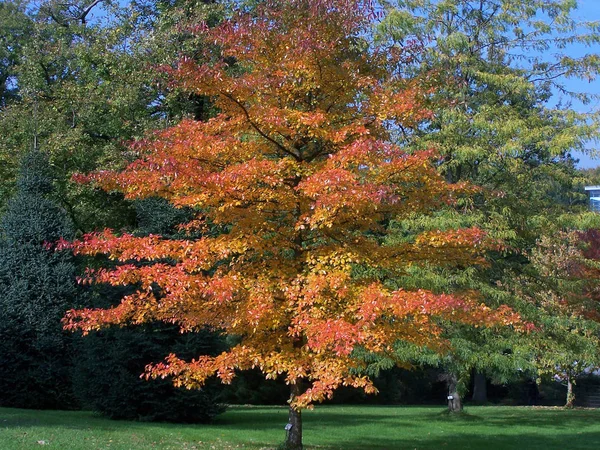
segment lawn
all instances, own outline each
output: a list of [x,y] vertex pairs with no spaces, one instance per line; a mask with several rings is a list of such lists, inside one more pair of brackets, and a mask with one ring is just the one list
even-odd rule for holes
[[[556,450],[597,449],[600,445],[600,410],[514,407],[471,407],[460,417],[448,417],[440,407],[337,406],[321,406],[304,414],[305,445],[309,449],[462,449],[493,449]],[[287,412],[285,408],[269,407],[232,407],[212,425],[186,425],[139,423],[106,420],[88,412],[38,411],[0,408],[0,449],[12,450],[49,448],[62,449],[224,449],[241,448],[250,449],[273,448],[284,439]]]

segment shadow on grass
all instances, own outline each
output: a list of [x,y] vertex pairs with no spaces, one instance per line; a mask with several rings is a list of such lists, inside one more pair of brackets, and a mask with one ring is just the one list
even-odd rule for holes
[[319,446],[318,448],[355,450],[380,449],[390,450],[395,449],[400,450],[404,449],[417,450],[479,450],[483,449],[492,450],[512,450],[516,449],[531,450],[596,450],[600,442],[600,432],[592,432],[590,433],[565,433],[555,437],[530,433],[509,436],[498,435],[461,434],[457,436],[451,436],[430,438],[426,436],[417,436],[413,439],[402,438],[398,439],[383,437],[366,437],[362,439],[353,439],[330,446]]
[[[410,428],[422,428],[430,425],[459,427],[482,426],[490,429],[497,428],[512,428],[516,426],[528,428],[569,429],[579,427],[584,424],[600,421],[600,410],[566,410],[558,408],[554,409],[495,407],[486,411],[486,408],[467,409],[461,413],[450,414],[444,408],[432,407],[425,411],[421,407],[416,414],[410,414],[410,408],[402,407],[369,407],[350,407],[345,411],[340,411],[340,407],[319,407],[314,411],[308,411],[303,414],[303,421],[307,426],[332,427],[336,428],[353,427],[368,424],[375,426],[384,426]],[[217,418],[214,425],[219,426],[233,426],[245,429],[269,429],[287,421],[287,408],[283,407],[275,409],[271,407],[234,407],[226,414]]]
[[[354,427],[367,424],[374,426],[401,426],[405,428],[414,427],[413,418],[407,415],[389,414],[372,414],[376,409],[370,408],[361,413],[340,412],[338,407],[331,410],[327,408],[319,408],[315,411],[307,411],[303,413],[303,423],[306,428],[315,425],[319,427],[333,427],[337,428]],[[287,422],[288,409],[284,408],[275,410],[268,408],[263,409],[252,407],[237,407],[229,410],[227,414],[217,418],[214,425],[219,426],[234,426],[241,429],[251,429],[255,430],[260,428],[271,429]],[[355,406],[353,410],[359,410]]]
[[[600,421],[600,411],[596,410],[568,410],[560,408],[550,408],[546,409],[538,408],[527,408],[529,407],[515,408],[508,407],[506,408],[495,408],[491,411],[487,412],[483,409],[476,410],[474,414],[471,414],[468,409],[465,413],[452,417],[452,415],[432,415],[427,419],[438,422],[451,421],[457,425],[461,424],[468,425],[476,421],[481,421],[491,427],[498,428],[528,427],[538,429],[542,428],[555,429],[573,429],[581,426],[587,423],[591,423]],[[425,419],[424,415],[421,420]]]
[[163,427],[166,429],[181,429],[198,427],[198,424],[187,424],[139,422],[122,420],[112,420],[104,417],[97,413],[89,411],[68,411],[36,410],[12,408],[0,408],[0,428],[22,428],[45,427],[54,427],[75,430],[94,430],[109,431],[118,430],[126,428],[133,431],[146,429],[149,427]]
[[[469,408],[463,414],[449,415],[441,407],[425,408],[385,407],[336,407],[319,407],[304,414],[305,437],[308,448],[331,449],[355,449],[480,450],[522,449],[527,450],[578,450],[597,449],[600,445],[600,411],[527,408]],[[236,435],[239,442],[270,448],[274,445],[273,436],[284,435],[283,427],[287,421],[287,407],[233,407],[209,426],[194,424],[190,425],[112,421],[89,412],[37,411],[2,408],[0,412],[0,429],[45,427],[69,430],[104,431],[125,431],[143,436],[169,436],[183,432],[186,440],[200,439],[197,433],[203,429],[214,437],[218,434],[225,441]],[[319,447],[310,447],[312,442]]]
[[465,423],[482,422],[486,419],[480,416],[472,414],[467,410],[457,413],[451,413],[449,410],[445,409],[444,410],[434,413],[423,414],[419,420],[429,422],[434,421],[438,422],[461,423]]

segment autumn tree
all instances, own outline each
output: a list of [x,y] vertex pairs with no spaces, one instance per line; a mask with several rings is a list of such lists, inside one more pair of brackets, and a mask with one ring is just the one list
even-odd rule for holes
[[74,251],[85,255],[108,254],[119,267],[90,273],[90,279],[115,285],[134,284],[138,289],[114,308],[73,310],[66,315],[65,328],[88,332],[112,325],[137,324],[160,320],[176,324],[185,332],[208,326],[238,337],[239,343],[218,356],[184,360],[172,354],[164,361],[147,366],[146,377],[172,377],[175,384],[197,389],[213,374],[227,384],[238,370],[259,368],[266,378],[284,377],[291,388],[288,447],[302,448],[301,409],[332,396],[337,387],[344,385],[375,391],[369,378],[355,374],[359,364],[351,355],[358,348],[400,361],[393,348],[399,340],[441,351],[448,346],[441,334],[446,321],[480,326],[516,323],[520,317],[504,307],[492,309],[480,304],[475,293],[447,294],[390,288],[378,274],[383,270],[393,274],[427,261],[451,266],[484,263],[481,252],[499,244],[476,227],[419,233],[411,241],[390,245],[383,240],[390,218],[430,213],[476,190],[465,183],[448,184],[431,163],[438,158],[433,150],[407,152],[389,140],[393,129],[412,127],[432,115],[423,105],[430,92],[425,79],[408,81],[400,75],[404,54],[371,45],[366,32],[373,16],[367,4],[343,0],[262,1],[250,15],[241,10],[214,29],[199,23],[192,29],[212,45],[203,49],[205,64],[186,57],[170,72],[174,83],[185,91],[212,98],[218,114],[207,122],[184,120],[179,125],[153,134],[131,147],[140,158],[120,172],[100,172],[81,179],[95,181],[105,189],[122,191],[129,199],[160,195],[177,206],[194,209],[195,217],[181,229],[203,233],[203,237],[165,240],[158,236],[139,237],[104,231],[73,243]]

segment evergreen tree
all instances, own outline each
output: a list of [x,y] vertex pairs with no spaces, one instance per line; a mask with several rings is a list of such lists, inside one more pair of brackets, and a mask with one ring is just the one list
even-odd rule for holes
[[21,163],[20,173],[17,182],[17,194],[9,203],[5,214],[0,223],[0,353],[0,405],[5,406],[40,408],[66,408],[74,406],[69,376],[70,357],[69,344],[71,337],[64,334],[60,321],[66,310],[74,305],[76,290],[74,265],[68,252],[54,250],[54,243],[61,238],[72,239],[72,228],[64,211],[49,198],[52,188],[52,179],[47,155],[35,149],[24,157]]
[[[174,387],[169,380],[146,380],[139,378],[149,361],[162,359],[174,350],[191,358],[204,354],[216,355],[225,349],[225,342],[215,333],[204,329],[193,333],[181,334],[176,325],[153,322],[140,327],[115,327],[94,333],[77,342],[77,360],[74,375],[75,392],[85,407],[91,408],[110,418],[148,421],[191,422],[208,422],[225,409],[218,402],[216,386],[209,384],[201,390],[190,390]],[[189,211],[176,208],[162,198],[149,198],[134,202],[138,220],[137,235],[159,234],[163,236],[177,236],[177,225],[190,219]],[[109,307],[117,303],[124,294],[131,293],[132,289],[100,285],[92,293],[88,303],[95,307]]]

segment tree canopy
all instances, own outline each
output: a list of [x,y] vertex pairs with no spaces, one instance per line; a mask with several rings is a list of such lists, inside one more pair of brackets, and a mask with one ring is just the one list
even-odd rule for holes
[[[105,253],[122,265],[92,274],[94,280],[114,284],[137,283],[141,288],[114,308],[70,311],[65,321],[68,329],[94,330],[112,324],[137,323],[159,320],[176,323],[185,331],[208,325],[239,337],[240,343],[218,356],[185,361],[172,354],[165,362],[147,366],[147,376],[172,376],[176,384],[199,388],[213,373],[228,383],[239,369],[259,368],[267,378],[283,375],[292,387],[292,417],[303,407],[332,396],[337,386],[348,385],[374,391],[370,379],[356,374],[352,351],[358,347],[396,359],[394,344],[400,340],[441,351],[447,343],[440,335],[446,320],[474,325],[520,325],[519,316],[503,306],[495,310],[482,305],[474,293],[438,294],[424,290],[391,289],[374,271],[355,277],[352,270],[359,265],[400,274],[413,264],[465,265],[486,263],[482,252],[500,245],[476,228],[424,232],[395,246],[384,242],[385,228],[391,218],[431,213],[477,190],[466,183],[447,183],[434,166],[435,150],[409,152],[390,142],[390,126],[414,127],[432,115],[423,105],[430,91],[420,80],[407,80],[398,74],[404,54],[371,46],[363,34],[370,25],[369,7],[358,2],[297,0],[290,2],[261,1],[251,15],[243,10],[213,29],[200,24],[193,30],[213,45],[206,48],[203,64],[185,57],[176,68],[168,70],[178,86],[187,91],[212,97],[219,114],[206,122],[183,120],[179,125],[155,133],[132,147],[140,157],[121,172],[100,172],[81,178],[124,193],[129,199],[158,194],[178,206],[193,208],[197,213],[186,229],[206,231],[201,239],[162,240],[158,235],[144,238],[107,232],[88,236],[73,245],[76,252],[84,254]],[[128,263],[133,260],[149,261],[142,267]]]

